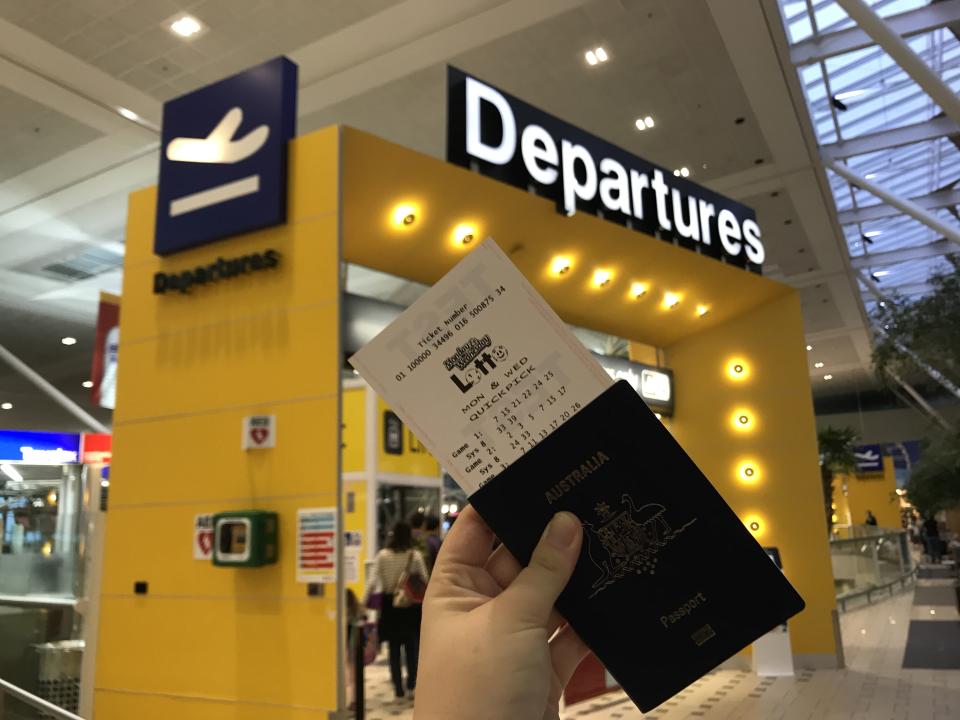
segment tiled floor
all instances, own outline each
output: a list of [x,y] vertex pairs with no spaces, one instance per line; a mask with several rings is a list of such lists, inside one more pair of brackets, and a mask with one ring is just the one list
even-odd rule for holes
[[[721,670],[708,675],[644,717],[622,693],[612,693],[565,709],[563,720],[636,720],[643,717],[696,720],[726,719],[731,720],[943,720],[960,718],[960,669],[903,669],[904,652],[912,621],[949,623],[952,631],[960,620],[956,606],[941,604],[942,593],[921,593],[917,600],[938,600],[937,605],[915,605],[913,589],[899,596],[841,616],[847,668],[843,670],[802,671],[792,678],[759,678],[751,673]],[[383,660],[367,669],[367,719],[372,720],[412,719],[412,701],[394,701],[387,666]],[[953,583],[947,579],[921,579],[920,587],[947,587]],[[926,633],[945,641],[952,633]],[[949,647],[946,654],[960,656],[960,647]]]

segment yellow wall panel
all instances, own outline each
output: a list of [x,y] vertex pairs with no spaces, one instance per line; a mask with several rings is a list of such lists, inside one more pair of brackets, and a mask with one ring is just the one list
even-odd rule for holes
[[[787,575],[807,603],[807,609],[790,621],[793,650],[799,654],[832,656],[835,650],[831,613],[835,602],[818,462],[818,455],[799,304],[795,292],[748,312],[737,319],[666,348],[667,365],[674,370],[676,383],[676,409],[670,430],[741,518],[756,517],[762,525],[756,536],[761,545],[779,547]],[[744,411],[751,416],[753,430],[741,433],[734,429],[735,417]],[[756,467],[756,483],[741,482],[740,467],[748,461]],[[741,380],[734,380],[727,371],[737,360],[745,370]]]
[[362,387],[344,389],[342,396],[342,468],[344,473],[359,472],[364,471],[366,446],[365,441],[365,416],[366,388]]
[[330,649],[335,641],[335,624],[328,604],[305,597],[297,601],[246,596],[239,587],[235,597],[102,597],[100,614],[110,621],[101,625],[98,652],[100,657],[129,657],[132,643],[142,649],[135,662],[98,663],[98,688],[179,695],[206,695],[245,701],[314,707],[335,707],[335,677]]
[[[228,597],[235,594],[253,597],[300,599],[307,598],[307,585],[295,581],[296,513],[298,508],[336,506],[336,492],[327,494],[283,499],[212,500],[197,503],[155,504],[110,509],[110,537],[126,537],[130,542],[111,543],[110,558],[104,569],[102,588],[103,594],[132,596],[134,581],[149,582],[148,600],[154,597]],[[195,515],[249,509],[275,511],[279,516],[279,558],[277,563],[256,568],[235,568],[215,567],[210,560],[194,560],[192,549],[192,531]],[[331,596],[313,600],[333,613],[335,606]]]
[[[337,459],[332,443],[323,441],[336,436],[336,395],[316,399],[264,404],[142,422],[131,422],[120,426],[124,447],[131,450],[114,459],[110,492],[110,512],[132,504],[157,503],[183,503],[220,498],[277,497],[336,492],[335,474],[314,469],[335,467]],[[252,414],[272,414],[276,416],[277,448],[262,450],[241,450],[242,418]]]
[[[124,344],[162,335],[181,333],[190,328],[207,327],[283,308],[294,308],[337,299],[338,283],[320,282],[316,270],[337,264],[337,216],[332,214],[290,225],[283,225],[164,257],[150,256],[135,263],[126,262],[124,274],[123,308],[132,336],[121,338]],[[215,263],[219,257],[227,260],[255,253],[262,253],[271,248],[281,254],[277,267],[192,287],[189,292],[170,291],[161,295],[154,294],[154,274],[161,271],[174,274]],[[135,239],[128,235],[128,241],[153,242],[152,234],[148,237]],[[148,204],[144,212],[153,212],[152,206]]]
[[306,709],[256,703],[241,703],[218,699],[195,697],[176,697],[109,690],[98,690],[95,695],[94,717],[123,718],[141,720],[170,720],[174,718],[202,718],[206,720],[329,720],[328,710],[322,709]]
[[130,421],[246,405],[271,403],[325,395],[337,392],[340,361],[335,348],[340,309],[335,301],[292,309],[277,309],[209,327],[201,326],[139,342],[121,342],[120,357],[126,371],[121,368],[118,378],[118,402],[114,418],[118,426]]

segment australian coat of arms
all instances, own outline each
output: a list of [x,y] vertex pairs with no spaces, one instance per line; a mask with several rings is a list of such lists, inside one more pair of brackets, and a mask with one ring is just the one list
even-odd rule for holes
[[666,508],[662,505],[655,503],[646,504],[638,508],[630,494],[624,493],[621,498],[621,509],[613,509],[605,502],[598,503],[594,509],[598,524],[585,522],[588,555],[601,574],[592,585],[592,598],[614,583],[629,574],[654,574],[658,560],[657,555],[662,548],[696,521],[696,517],[677,528],[672,528],[665,516]]

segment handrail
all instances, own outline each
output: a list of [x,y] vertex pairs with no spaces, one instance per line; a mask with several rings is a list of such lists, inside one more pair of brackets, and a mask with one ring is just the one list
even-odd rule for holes
[[0,678],[0,691],[5,691],[30,706],[40,710],[62,720],[84,720],[81,717],[63,709],[58,706],[32,694]]
[[899,538],[907,533],[903,530],[894,530],[892,531],[884,532],[847,538],[831,538],[828,543],[831,547],[840,545],[862,543],[877,540],[893,538]]

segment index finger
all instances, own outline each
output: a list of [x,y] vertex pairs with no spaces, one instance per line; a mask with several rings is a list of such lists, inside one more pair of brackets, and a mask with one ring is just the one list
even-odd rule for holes
[[468,505],[458,516],[453,526],[443,541],[437,558],[435,571],[441,571],[448,565],[463,565],[483,567],[491,552],[494,535],[472,506]]

